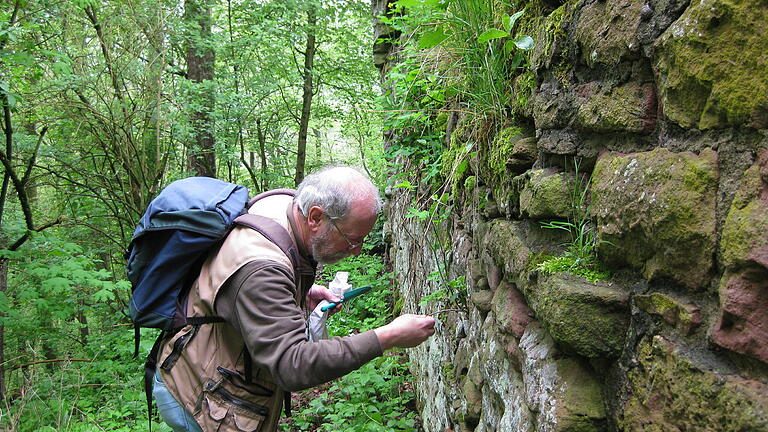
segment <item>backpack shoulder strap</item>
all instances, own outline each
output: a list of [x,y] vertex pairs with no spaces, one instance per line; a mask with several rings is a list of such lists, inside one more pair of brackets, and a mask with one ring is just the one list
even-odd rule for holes
[[299,261],[297,256],[294,242],[286,229],[274,220],[264,216],[249,214],[244,214],[235,219],[235,224],[248,227],[258,232],[271,242],[278,246],[291,261],[294,270],[299,269]]
[[286,188],[275,189],[266,191],[259,194],[249,200],[246,208],[250,208],[254,203],[264,198],[275,195],[284,195],[295,196],[297,190]]

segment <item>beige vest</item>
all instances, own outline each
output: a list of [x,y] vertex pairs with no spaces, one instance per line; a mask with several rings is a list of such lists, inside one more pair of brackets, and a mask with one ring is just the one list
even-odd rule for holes
[[[195,419],[204,431],[276,431],[285,392],[276,386],[270,374],[262,368],[252,367],[252,378],[248,383],[244,373],[247,354],[242,335],[226,322],[185,327],[165,343],[158,359],[160,374],[169,390]],[[228,236],[217,253],[212,254],[203,265],[200,275],[190,290],[187,316],[214,316],[214,302],[221,287],[237,270],[254,259],[269,259],[294,271],[291,261],[280,248],[253,229],[246,227],[236,227]],[[274,195],[258,201],[248,212],[271,218],[287,229],[291,237],[295,238],[287,218],[287,210],[291,205],[292,197],[285,195]],[[301,297],[311,286],[311,278],[301,278],[294,274],[297,285],[310,285],[297,287],[297,304],[301,304]],[[174,347],[182,353],[167,371]]]

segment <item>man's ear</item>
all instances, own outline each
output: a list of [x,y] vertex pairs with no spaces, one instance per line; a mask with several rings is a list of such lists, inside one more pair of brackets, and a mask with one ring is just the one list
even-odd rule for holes
[[311,232],[315,232],[319,231],[323,221],[326,218],[325,213],[321,207],[317,206],[313,206],[308,210],[307,220],[307,224]]

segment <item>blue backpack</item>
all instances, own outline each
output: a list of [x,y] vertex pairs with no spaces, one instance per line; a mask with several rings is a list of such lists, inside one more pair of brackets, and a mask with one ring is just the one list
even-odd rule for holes
[[151,202],[139,222],[125,255],[127,262],[127,276],[132,285],[132,292],[129,304],[129,315],[135,326],[135,356],[139,355],[140,327],[163,329],[145,362],[145,388],[150,416],[152,380],[161,343],[167,337],[174,334],[184,326],[225,322],[219,316],[186,317],[187,294],[209,253],[223,241],[235,225],[243,225],[256,230],[282,250],[291,261],[295,271],[299,267],[294,243],[287,230],[272,219],[247,213],[247,209],[260,199],[277,194],[294,195],[293,189],[278,189],[265,192],[249,200],[246,187],[207,177],[192,177],[172,182]]
[[[126,254],[128,279],[132,284],[132,293],[129,304],[129,315],[137,329],[141,327],[155,328],[169,332],[201,319],[186,317],[186,295],[209,252],[222,241],[235,225],[244,225],[258,231],[282,249],[295,265],[293,242],[285,229],[270,218],[248,214],[247,209],[256,201],[267,196],[282,194],[294,195],[294,191],[289,189],[278,189],[263,193],[248,201],[248,191],[245,187],[206,177],[192,177],[173,182],[165,188],[149,205],[135,230]],[[202,317],[205,322],[222,322],[220,317]]]

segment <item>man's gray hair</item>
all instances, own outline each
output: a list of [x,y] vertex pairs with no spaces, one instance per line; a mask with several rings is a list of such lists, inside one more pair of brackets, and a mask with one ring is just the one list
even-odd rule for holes
[[298,187],[294,200],[304,217],[308,216],[309,209],[313,206],[320,206],[331,219],[341,219],[347,216],[353,202],[358,199],[371,197],[373,204],[372,212],[378,214],[381,210],[382,204],[378,188],[369,180],[367,176],[355,168],[346,166],[330,166],[322,169],[305,177]]

